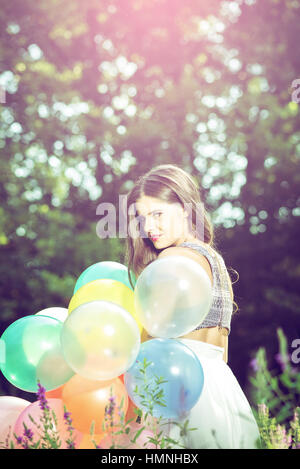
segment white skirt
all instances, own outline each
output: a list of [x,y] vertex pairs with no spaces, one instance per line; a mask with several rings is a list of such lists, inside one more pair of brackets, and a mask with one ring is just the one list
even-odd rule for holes
[[181,436],[179,426],[173,423],[175,419],[169,419],[167,425],[162,425],[160,429],[166,437],[167,436],[179,442],[183,446],[171,445],[171,448],[176,448],[205,449],[258,449],[260,444],[260,433],[254,416],[249,403],[236,378],[230,368],[223,359],[224,348],[196,340],[186,339],[176,339],[190,348],[198,357],[203,368],[204,376],[204,384],[202,392],[195,406],[181,419],[175,421],[180,424],[189,419],[188,428],[197,428],[197,430],[188,431],[186,435]]

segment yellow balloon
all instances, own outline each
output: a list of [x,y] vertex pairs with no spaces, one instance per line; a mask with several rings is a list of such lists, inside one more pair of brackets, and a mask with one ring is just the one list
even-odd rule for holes
[[101,300],[96,300],[84,303],[73,310],[64,323],[61,335],[61,341],[64,357],[69,366],[79,375],[84,377],[89,380],[107,380],[116,378],[128,370],[135,361],[139,352],[140,344],[140,332],[137,323],[129,312],[115,303]]
[[99,279],[88,283],[79,288],[72,297],[68,307],[68,315],[76,308],[82,304],[96,300],[103,300],[115,303],[129,312],[137,323],[140,332],[142,332],[143,327],[140,321],[139,321],[134,302],[134,292],[126,285],[122,282],[112,279]]

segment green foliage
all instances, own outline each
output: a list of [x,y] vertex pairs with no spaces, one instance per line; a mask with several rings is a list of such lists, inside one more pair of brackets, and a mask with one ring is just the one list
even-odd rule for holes
[[[11,438],[10,431],[6,438],[5,442],[0,442],[0,448],[5,449],[61,449],[63,443],[60,435],[58,431],[57,418],[55,412],[49,408],[45,394],[46,390],[38,382],[38,390],[37,395],[42,414],[38,422],[29,414],[29,418],[32,423],[32,427],[30,429],[23,421],[24,430],[22,435],[13,434],[14,439],[8,440]],[[65,442],[68,449],[75,449],[75,445],[73,435],[74,428],[72,426],[72,422],[70,414],[64,405],[64,421],[67,427],[67,431],[69,436]]]
[[[161,384],[167,382],[161,377],[155,376],[154,382],[147,381],[146,374],[146,368],[152,364],[145,359],[139,369],[140,375],[138,378],[141,382],[140,386],[136,386],[134,393],[141,398],[141,405],[147,410],[144,412],[139,408],[133,410],[141,422],[141,428],[133,430],[130,425],[134,419],[125,420],[124,412],[122,412],[123,402],[118,408],[118,413],[120,416],[120,423],[116,424],[114,421],[114,416],[116,411],[116,407],[113,397],[110,398],[110,403],[105,410],[105,418],[102,426],[104,431],[110,431],[112,439],[112,443],[109,449],[125,449],[124,445],[120,444],[117,436],[126,434],[130,442],[137,444],[137,440],[144,430],[151,430],[153,437],[147,436],[147,440],[144,442],[143,447],[150,443],[154,444],[156,449],[166,449],[175,447],[176,448],[180,447],[185,448],[180,442],[175,440],[164,434],[162,427],[168,424],[168,420],[162,417],[156,418],[153,416],[154,407],[161,406],[165,407],[164,393],[160,386]],[[189,428],[188,423],[188,419],[183,423],[177,423],[180,429],[180,437],[186,436],[189,431],[197,430],[194,428]],[[94,440],[95,448],[99,447]],[[91,428],[91,434],[93,437],[93,428]],[[112,426],[117,428],[111,431]]]
[[[125,414],[123,410],[124,400],[121,400],[120,406],[116,406],[115,399],[110,388],[109,402],[105,408],[105,415],[102,424],[103,433],[108,433],[111,437],[111,444],[108,449],[126,449],[127,445],[125,446],[119,442],[119,438],[124,434],[127,436],[130,443],[137,444],[137,439],[145,429],[150,429],[153,433],[153,437],[148,437],[143,447],[152,442],[156,448],[162,449],[173,448],[169,445],[176,445],[180,447],[185,447],[175,440],[163,435],[163,430],[159,431],[159,427],[165,424],[164,420],[161,416],[158,420],[153,417],[153,401],[158,405],[165,406],[163,399],[163,391],[159,389],[160,385],[165,381],[161,378],[157,378],[154,386],[146,384],[145,371],[151,362],[144,361],[143,365],[139,370],[142,375],[142,379],[144,384],[142,394],[137,387],[136,393],[144,399],[143,404],[147,410],[145,416],[141,409],[135,409],[135,414],[143,420],[143,425],[137,430],[132,430],[131,425],[134,419],[125,420]],[[24,427],[23,435],[16,435],[14,432],[14,439],[10,440],[10,432],[7,436],[5,442],[0,442],[0,447],[4,449],[12,449],[16,448],[31,449],[60,449],[63,443],[57,429],[57,419],[54,411],[50,411],[45,394],[45,390],[39,383],[39,389],[37,394],[42,411],[42,415],[38,423],[30,415],[29,417],[33,425],[34,432],[23,423]],[[65,443],[68,449],[76,449],[73,432],[71,415],[64,405],[64,420],[68,430],[69,436]],[[178,424],[181,430],[179,436],[186,436],[188,431],[196,430],[193,428],[188,428],[188,419],[182,424]],[[91,437],[96,449],[104,449],[94,440],[94,422],[93,420],[90,430]],[[118,423],[114,420],[117,410],[119,417]],[[35,435],[38,435],[38,439],[34,441]]]
[[300,375],[296,367],[292,366],[290,355],[288,353],[287,340],[282,330],[280,327],[277,331],[279,346],[279,352],[276,357],[281,366],[282,371],[279,375],[277,370],[269,371],[265,348],[260,347],[252,364],[255,368],[256,372],[254,377],[250,376],[250,381],[253,387],[253,392],[255,403],[263,404],[269,409],[271,414],[275,417],[278,423],[286,422],[293,417],[295,409],[299,402],[300,390]]
[[279,345],[279,352],[277,355],[277,359],[281,365],[281,372],[274,370],[269,371],[266,355],[266,351],[263,347],[257,351],[255,359],[252,361],[252,365],[255,370],[255,376],[249,378],[253,388],[252,390],[257,404],[257,410],[253,411],[257,414],[257,421],[261,435],[262,445],[262,449],[300,449],[300,409],[299,405],[300,385],[300,378],[298,370],[291,365],[291,358],[288,353],[287,340],[285,335],[281,329],[277,329]]
[[300,407],[297,407],[294,411],[293,421],[292,419],[287,426],[279,424],[276,418],[270,416],[268,407],[264,404],[258,404],[258,418],[257,420],[261,437],[261,449],[300,449]]

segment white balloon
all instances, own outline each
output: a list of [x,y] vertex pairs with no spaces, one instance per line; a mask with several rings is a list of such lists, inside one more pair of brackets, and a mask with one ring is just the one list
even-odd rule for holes
[[67,308],[57,307],[49,307],[38,312],[36,315],[40,315],[47,316],[60,320],[62,322],[63,322],[67,319],[68,315],[68,310]]
[[13,441],[15,443],[13,432],[14,425],[21,412],[32,403],[21,398],[16,397],[12,396],[0,396],[0,441],[4,444],[7,437],[9,437],[9,441]]
[[205,318],[211,308],[212,300],[212,285],[208,275],[200,264],[193,260],[184,256],[173,255],[166,258],[158,259],[149,264],[142,272],[137,280],[134,291],[134,297],[135,307],[139,320],[150,336],[160,338],[176,338],[187,334],[195,329]]

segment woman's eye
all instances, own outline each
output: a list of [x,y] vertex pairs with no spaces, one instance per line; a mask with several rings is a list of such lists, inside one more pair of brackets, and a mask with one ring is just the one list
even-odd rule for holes
[[156,212],[155,211],[154,216],[159,216],[163,213],[161,212]]

